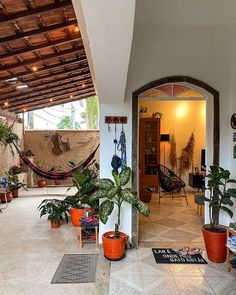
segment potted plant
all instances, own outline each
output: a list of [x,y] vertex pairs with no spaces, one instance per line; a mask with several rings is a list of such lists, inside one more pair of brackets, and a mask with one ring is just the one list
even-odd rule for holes
[[[62,167],[59,165],[57,166],[52,166],[52,168],[48,171],[51,172],[61,172],[62,171]],[[54,180],[54,184],[57,185],[61,185],[62,181],[60,180]]]
[[40,218],[44,215],[48,215],[48,219],[51,223],[51,228],[58,228],[60,225],[61,221],[62,221],[65,219],[68,224],[68,211],[66,203],[62,200],[54,199],[44,199],[38,207],[38,208],[40,212]]
[[13,195],[11,191],[10,190],[7,179],[4,177],[5,178],[1,178],[0,195],[0,199],[2,203],[11,202],[13,198]]
[[130,179],[131,173],[131,168],[127,167],[122,171],[116,174],[113,170],[112,174],[114,179],[114,183],[111,179],[99,179],[96,186],[100,189],[94,193],[91,197],[93,199],[100,198],[104,199],[99,208],[99,216],[102,223],[106,224],[109,217],[113,211],[114,207],[117,206],[117,221],[115,225],[115,230],[107,232],[103,234],[102,238],[104,253],[105,257],[111,260],[119,260],[123,258],[125,253],[125,248],[127,237],[125,233],[119,231],[121,220],[121,208],[124,201],[125,201],[131,204],[141,213],[145,216],[148,216],[150,212],[148,206],[139,199],[136,192],[131,188],[124,188],[128,183]]
[[[91,200],[90,197],[96,189],[95,185],[98,173],[98,167],[96,164],[91,167],[86,168],[81,172],[76,172],[72,173],[73,180],[73,186],[78,190],[73,196],[68,196],[64,199],[67,204],[70,211],[71,219],[73,226],[77,227],[80,226],[80,218],[83,217],[85,210],[89,210],[92,212],[96,205],[96,200]],[[67,189],[70,190],[71,188]]]
[[236,183],[236,181],[230,178],[230,173],[229,171],[217,166],[210,166],[209,174],[207,175],[208,181],[206,190],[209,190],[209,196],[204,197],[204,201],[209,202],[209,216],[210,224],[205,224],[202,228],[205,243],[208,257],[211,261],[215,262],[220,263],[224,262],[226,257],[226,227],[219,225],[219,218],[221,210],[225,211],[232,219],[233,213],[229,206],[233,206],[233,202],[230,198],[236,198],[236,188],[228,188],[228,184]]
[[18,197],[19,189],[22,188],[26,189],[26,184],[23,183],[19,181],[18,174],[20,174],[22,170],[22,167],[19,165],[13,164],[6,173],[7,177],[8,184],[9,188],[12,193],[14,198]]

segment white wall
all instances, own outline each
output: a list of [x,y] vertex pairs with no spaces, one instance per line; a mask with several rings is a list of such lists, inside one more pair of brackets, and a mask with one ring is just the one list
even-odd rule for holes
[[[219,9],[221,5],[219,1],[187,1],[181,0],[182,6],[176,1],[167,1],[153,0],[145,1],[138,0],[136,4],[136,10],[134,34],[126,92],[126,101],[130,101],[133,91],[149,82],[166,76],[177,75],[181,75],[190,76],[205,82],[220,92],[220,164],[225,168],[229,168],[232,172],[232,176],[236,178],[236,169],[235,160],[232,160],[232,133],[229,121],[232,111],[232,105],[236,110],[236,103],[232,103],[236,96],[235,79],[231,79],[235,76],[236,61],[234,55],[236,43],[236,33],[235,20],[230,12],[236,3],[231,1],[226,4],[221,13]],[[228,217],[223,216],[222,223],[228,223]],[[215,16],[222,13],[224,15],[219,19]],[[210,10],[209,2],[212,6]],[[208,135],[212,138],[212,133]],[[227,11],[229,12],[227,20]]]
[[[111,164],[112,157],[114,154],[114,145],[113,141],[115,137],[114,125],[110,125],[112,131],[108,132],[108,125],[104,122],[105,116],[128,116],[128,123],[124,125],[124,129],[126,137],[127,147],[127,166],[131,166],[131,147],[132,127],[131,102],[123,104],[101,104],[100,107],[100,171],[100,178],[112,178],[111,173],[112,169]],[[121,225],[120,230],[124,232],[131,237],[131,205],[127,203],[123,203],[121,213]],[[114,230],[114,225],[117,221],[116,216],[116,211],[114,210],[106,225],[100,223],[99,234],[99,240],[101,243],[101,238],[103,233],[110,230]],[[121,125],[117,125],[117,139],[119,140],[120,133],[121,129]],[[119,152],[116,154],[119,155]]]

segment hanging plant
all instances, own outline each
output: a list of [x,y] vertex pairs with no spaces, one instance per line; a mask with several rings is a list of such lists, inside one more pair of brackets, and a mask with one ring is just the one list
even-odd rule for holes
[[0,146],[2,146],[6,148],[8,146],[10,146],[12,153],[13,153],[12,145],[13,143],[18,144],[19,140],[19,137],[13,132],[13,128],[14,124],[10,125],[7,124],[7,122],[5,122],[2,120],[0,120]]
[[189,170],[191,168],[193,161],[194,149],[195,143],[195,139],[193,131],[192,133],[185,148],[183,149],[182,150],[181,155],[179,159],[179,176],[181,176],[184,172]]
[[172,133],[170,139],[170,151],[169,155],[170,163],[172,170],[176,170],[175,169],[177,165],[177,159],[176,142],[174,133]]

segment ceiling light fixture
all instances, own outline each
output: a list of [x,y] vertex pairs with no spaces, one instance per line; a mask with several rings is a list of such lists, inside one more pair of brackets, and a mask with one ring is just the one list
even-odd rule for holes
[[26,112],[28,110],[24,109],[23,108],[23,112]]
[[73,95],[70,95],[71,100],[73,97]]
[[78,26],[75,26],[74,31],[75,32],[79,32],[80,30]]
[[9,104],[6,100],[6,102],[4,102],[4,106],[7,107],[9,106]]
[[83,83],[82,86],[83,87],[87,86]]
[[35,66],[33,66],[32,69],[33,72],[35,72],[39,69]]
[[16,86],[17,89],[21,89],[28,88],[28,85],[24,84],[22,85]]
[[51,102],[54,100],[51,98],[48,100]]

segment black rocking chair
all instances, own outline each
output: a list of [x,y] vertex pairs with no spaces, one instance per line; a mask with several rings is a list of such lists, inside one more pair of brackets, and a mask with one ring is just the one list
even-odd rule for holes
[[[173,198],[175,196],[184,197],[188,206],[188,202],[186,194],[185,187],[186,186],[183,180],[175,174],[175,173],[165,166],[159,164],[158,163],[157,168],[159,179],[159,190],[158,188],[159,194],[159,205],[161,197],[163,197],[167,195],[169,195]],[[161,190],[162,188],[163,195],[161,195]],[[183,194],[180,193],[183,188]]]

